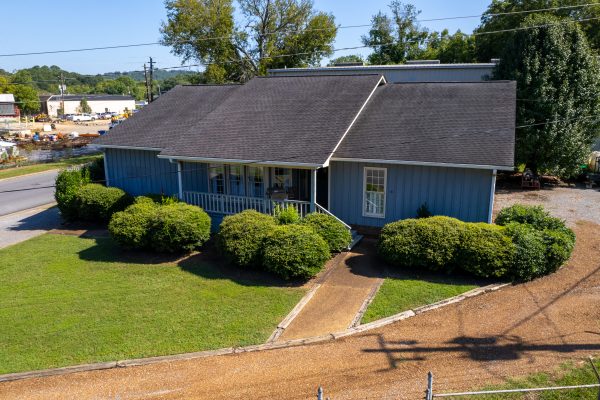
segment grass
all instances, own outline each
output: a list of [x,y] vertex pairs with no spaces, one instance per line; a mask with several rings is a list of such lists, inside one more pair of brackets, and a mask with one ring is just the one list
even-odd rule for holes
[[3,179],[34,173],[41,172],[68,167],[71,166],[83,164],[90,162],[102,156],[100,155],[87,155],[85,156],[81,156],[62,159],[54,162],[34,164],[11,168],[0,169],[0,180]]
[[[524,378],[510,379],[505,385],[487,387],[480,390],[491,390],[514,389],[561,386],[574,386],[588,384],[597,384],[598,380],[593,371],[589,361],[583,361],[575,365],[572,363],[563,365],[558,369],[551,373],[538,373],[530,375]],[[588,388],[584,389],[563,390],[531,393],[525,394],[505,394],[453,397],[456,399],[463,399],[463,400],[475,398],[479,400],[515,400],[519,399],[536,400],[583,400],[587,399],[592,400],[597,400],[599,395],[599,388]],[[600,368],[600,362],[596,360],[594,363],[599,370]]]
[[361,322],[365,323],[386,317],[421,306],[437,302],[450,297],[455,296],[480,286],[482,282],[470,278],[428,273],[418,274],[405,272],[386,277],[376,296],[364,315]]
[[121,251],[110,238],[86,238],[47,234],[0,251],[0,374],[93,362],[163,355],[263,343],[304,293],[303,289],[292,287],[234,269],[221,268],[200,255],[181,262],[160,260]]

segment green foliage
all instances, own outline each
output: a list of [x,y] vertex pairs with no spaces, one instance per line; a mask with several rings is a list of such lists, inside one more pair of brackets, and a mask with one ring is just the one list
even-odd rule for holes
[[276,226],[274,219],[267,215],[258,212],[254,210],[246,210],[241,213],[225,217],[221,223],[219,232],[217,238],[217,244],[221,251],[234,263],[242,267],[259,266],[263,263],[261,257],[263,240]]
[[351,232],[340,222],[333,217],[329,215],[318,213],[310,213],[302,220],[302,224],[310,227],[325,240],[331,253],[339,252],[347,248],[352,240]]
[[273,211],[274,217],[277,223],[281,225],[294,224],[299,223],[301,219],[297,209],[293,205],[289,204],[284,206],[277,204]]
[[476,276],[483,277],[503,277],[511,267],[513,263],[513,256],[516,249],[510,238],[505,235],[504,231],[504,227],[483,223],[465,223],[460,231],[460,243],[456,255],[456,262],[464,270]]
[[335,66],[336,64],[353,63],[359,63],[363,64],[364,60],[362,56],[361,55],[357,55],[351,54],[353,55],[347,55],[338,57],[330,60],[328,66]]
[[147,198],[136,198],[136,202],[124,211],[116,212],[111,219],[108,228],[112,238],[121,246],[128,249],[152,249],[151,231],[157,212],[159,206],[151,200]]
[[451,35],[446,28],[441,32],[433,32],[429,34],[426,50],[419,58],[426,59],[433,59],[438,60],[442,63],[467,63],[476,62],[476,56],[475,37],[463,33],[459,30]]
[[121,189],[114,187],[106,187],[99,184],[88,184],[81,187],[76,194],[77,214],[81,220],[99,222],[108,222],[114,213],[123,210],[132,203],[132,198]]
[[570,257],[574,248],[575,242],[575,235],[572,230],[566,228],[564,229],[545,229],[542,231],[544,242],[546,246],[546,273],[552,273],[559,269]]
[[78,109],[79,109],[79,112],[84,113],[91,113],[92,110],[88,103],[87,98],[84,97],[80,102]]
[[73,220],[77,219],[78,215],[77,194],[82,186],[89,183],[90,179],[88,170],[82,169],[66,169],[59,172],[55,182],[55,194],[54,196],[62,217],[67,220]]
[[282,277],[287,280],[292,279],[307,279],[315,276],[324,266],[330,256],[328,244],[311,228],[301,225],[282,225],[277,227],[264,239],[263,262],[264,268]]
[[600,68],[595,51],[590,48],[585,35],[577,23],[545,15],[531,15],[524,20],[521,27],[528,28],[514,32],[499,55],[501,60],[494,73],[494,79],[517,80],[517,111],[517,126],[524,126],[516,130],[516,164],[524,163],[535,172],[550,173],[568,178],[579,173],[579,165],[585,164],[599,127],[597,113],[600,106]]
[[151,202],[162,205],[168,205],[181,202],[176,196],[166,196],[162,194],[147,194],[145,195],[136,197],[136,202],[147,202],[145,201]]
[[515,246],[515,253],[512,267],[508,273],[510,278],[517,281],[528,281],[538,277],[543,276],[546,272],[546,259],[545,257],[546,247],[543,234],[528,224],[511,223],[506,226],[505,232],[511,239]]
[[[165,3],[167,11],[167,21],[161,26],[162,44],[172,47],[174,53],[186,60],[194,59],[211,64],[205,69],[204,76],[208,82],[245,81],[258,74],[265,74],[268,68],[287,67],[301,67],[309,65],[317,65],[323,57],[331,55],[337,30],[332,15],[316,11],[311,0],[290,0],[269,2],[245,0],[238,0],[235,8],[233,0],[209,0],[203,1],[167,0]],[[208,36],[218,39],[208,41],[204,39]],[[240,21],[234,18],[239,15]]]
[[550,215],[542,206],[535,206],[517,204],[507,207],[501,210],[496,218],[496,224],[504,226],[510,223],[514,222],[532,225],[536,229],[540,230],[549,229],[565,229],[566,227],[563,221]]
[[417,210],[417,218],[428,218],[433,216],[428,207],[428,206],[427,202],[425,202],[421,204]]
[[152,246],[156,251],[174,253],[191,251],[203,245],[210,237],[211,220],[208,214],[199,207],[182,203],[175,203],[158,207],[154,220],[151,225],[151,236]]
[[379,254],[389,263],[393,265],[416,268],[422,268],[437,271],[444,270],[448,271],[454,268],[456,253],[460,243],[459,233],[462,227],[462,222],[452,218],[439,216],[423,219],[408,219],[387,224],[383,227],[378,244]]
[[105,174],[104,157],[98,157],[89,163],[85,164],[83,168],[85,170],[89,173],[90,180],[95,183],[104,182],[105,180]]

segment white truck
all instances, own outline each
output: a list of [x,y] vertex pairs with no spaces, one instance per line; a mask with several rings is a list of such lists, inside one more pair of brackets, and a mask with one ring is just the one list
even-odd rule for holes
[[83,114],[76,114],[72,116],[72,120],[75,122],[90,121],[95,121],[96,119],[96,115],[94,114],[89,114],[85,113]]

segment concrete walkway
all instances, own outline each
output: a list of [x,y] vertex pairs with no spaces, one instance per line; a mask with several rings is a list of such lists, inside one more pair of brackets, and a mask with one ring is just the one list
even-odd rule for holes
[[378,264],[372,248],[375,243],[364,241],[339,260],[336,265],[317,282],[321,285],[315,294],[279,338],[278,341],[317,336],[333,332],[343,331],[350,326],[365,300],[369,295],[382,281],[381,275],[377,268]]
[[5,215],[0,217],[0,249],[24,241],[53,229],[60,227],[61,219],[57,208],[52,204],[42,206]]

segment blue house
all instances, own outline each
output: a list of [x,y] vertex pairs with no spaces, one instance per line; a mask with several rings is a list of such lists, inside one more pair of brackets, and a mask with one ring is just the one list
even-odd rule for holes
[[271,214],[276,204],[292,204],[303,214],[314,211],[332,214],[349,225],[360,227],[380,227],[389,222],[415,216],[417,208],[425,203],[433,214],[451,216],[467,221],[491,221],[496,171],[513,169],[515,129],[516,87],[515,82],[501,81],[447,83],[387,83],[382,75],[257,77],[243,85],[210,85],[178,86],[96,141],[105,153],[107,185],[119,187],[134,195],[157,193],[177,196],[186,202],[200,206],[213,216],[214,229],[223,217],[249,208]]

